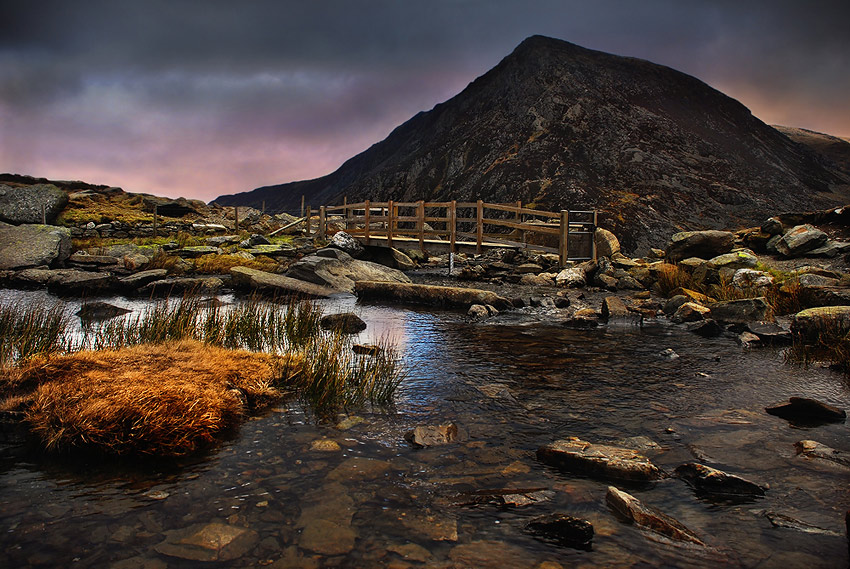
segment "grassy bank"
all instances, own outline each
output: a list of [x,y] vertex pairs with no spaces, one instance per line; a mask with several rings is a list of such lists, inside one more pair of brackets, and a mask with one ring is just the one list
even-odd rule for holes
[[245,416],[259,411],[286,396],[298,397],[319,416],[366,403],[389,404],[403,376],[397,352],[386,344],[375,357],[354,355],[349,338],[336,331],[323,331],[320,326],[321,312],[314,304],[294,302],[285,305],[255,300],[228,307],[189,296],[179,301],[159,301],[146,311],[84,330],[82,335],[72,336],[61,306],[0,307],[0,354],[2,369],[0,409],[22,411],[31,431],[47,449],[94,448],[114,454],[140,453],[167,456],[183,455],[212,444],[218,435],[234,427]]

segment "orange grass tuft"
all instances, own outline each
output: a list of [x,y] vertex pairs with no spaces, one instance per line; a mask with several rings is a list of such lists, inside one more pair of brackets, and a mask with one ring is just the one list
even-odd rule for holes
[[291,356],[280,356],[219,348],[190,340],[156,345],[145,345],[114,350],[84,351],[33,362],[21,371],[21,382],[37,384],[26,403],[26,420],[48,449],[93,448],[116,454],[140,453],[162,456],[181,456],[212,445],[219,434],[236,426],[249,410],[260,408],[281,398],[280,392],[273,387],[283,371],[298,367]]

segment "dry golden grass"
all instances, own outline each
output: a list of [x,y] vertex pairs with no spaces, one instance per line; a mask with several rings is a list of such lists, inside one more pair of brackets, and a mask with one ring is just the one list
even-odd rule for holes
[[272,386],[286,373],[299,367],[294,356],[280,356],[214,347],[192,340],[156,345],[144,345],[117,350],[85,351],[33,361],[19,372],[16,384],[35,386],[27,395],[15,394],[13,401],[23,408],[32,431],[48,449],[93,448],[113,454],[139,453],[161,456],[179,456],[210,446],[220,434],[236,426],[244,415],[279,399],[282,394]]
[[270,258],[265,256],[259,256],[252,260],[247,260],[237,255],[227,254],[218,255],[213,254],[201,256],[194,261],[195,272],[203,274],[225,274],[229,273],[230,269],[236,266],[243,266],[254,269],[270,272],[276,272],[280,266],[277,262]]

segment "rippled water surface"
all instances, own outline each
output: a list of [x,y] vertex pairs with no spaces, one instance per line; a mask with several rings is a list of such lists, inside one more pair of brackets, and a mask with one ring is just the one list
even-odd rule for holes
[[[181,464],[111,464],[100,459],[74,462],[5,455],[0,461],[0,567],[195,567],[198,563],[162,553],[180,530],[216,523],[247,529],[242,550],[224,565],[238,567],[535,567],[547,561],[566,567],[847,567],[848,558],[843,515],[850,506],[850,470],[796,457],[793,443],[806,438],[850,452],[847,423],[800,429],[764,412],[764,406],[794,395],[807,395],[850,409],[848,380],[826,369],[785,366],[780,350],[744,351],[729,338],[706,340],[659,322],[643,327],[576,331],[510,316],[474,323],[457,313],[355,305],[350,297],[325,302],[326,312],[355,310],[370,324],[358,340],[390,339],[401,348],[409,374],[391,410],[355,410],[328,423],[319,423],[294,401],[244,424],[237,435],[207,455]],[[770,486],[765,498],[747,503],[715,503],[698,498],[681,480],[670,478],[648,485],[623,487],[646,504],[666,512],[698,534],[709,547],[684,546],[618,520],[604,504],[608,483],[562,473],[535,460],[538,446],[570,435],[606,444],[641,435],[661,447],[645,451],[664,471],[695,460]],[[531,518],[558,511],[591,520],[596,530],[591,551],[582,551],[543,542],[522,530]],[[412,448],[403,434],[415,426],[455,422],[465,436],[461,443],[422,449]],[[548,499],[523,507],[504,507],[471,499],[471,493],[490,490],[543,488]],[[820,534],[772,526],[764,512],[778,512],[827,531]],[[312,450],[322,438],[339,443],[339,451]],[[19,301],[36,299],[40,293],[1,292]],[[112,303],[139,309],[141,303],[109,298]],[[670,347],[681,357],[667,360],[658,353]]]

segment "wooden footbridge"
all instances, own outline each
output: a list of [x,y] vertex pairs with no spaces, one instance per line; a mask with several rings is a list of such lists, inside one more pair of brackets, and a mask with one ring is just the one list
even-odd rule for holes
[[[593,236],[597,223],[597,211],[571,211],[549,212],[522,206],[521,202],[502,204],[478,202],[395,202],[391,200],[386,202],[366,202],[319,207],[317,234],[325,237],[331,230],[344,230],[366,245],[438,251],[481,253],[488,249],[520,248],[558,254],[562,267],[567,261],[595,259],[596,254]],[[303,219],[310,235],[313,215],[309,206]]]

